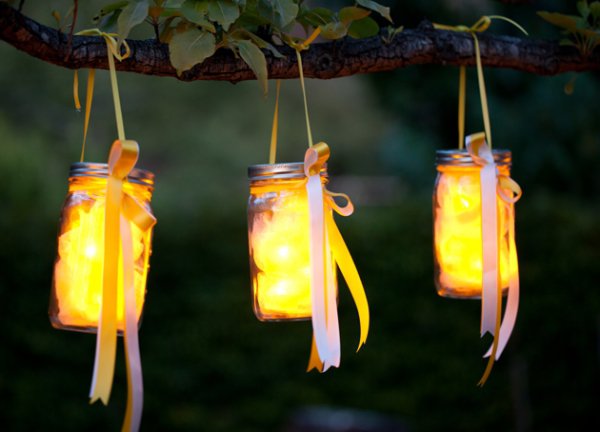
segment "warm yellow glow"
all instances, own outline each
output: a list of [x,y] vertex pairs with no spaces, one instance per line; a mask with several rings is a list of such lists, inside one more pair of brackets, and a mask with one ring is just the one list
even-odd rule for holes
[[[54,297],[56,316],[52,318],[55,326],[74,329],[89,330],[97,327],[101,306],[103,283],[104,229],[105,200],[103,194],[92,199],[88,196],[73,194],[69,198],[62,215],[61,228],[58,241],[58,255],[54,270]],[[142,232],[135,224],[131,223],[134,257],[134,279],[136,298],[136,308],[138,319],[140,318],[144,301],[150,242],[150,232]],[[120,276],[118,285],[117,318],[118,329],[123,331],[123,292],[122,279]]]
[[[435,213],[434,217],[436,274],[439,295],[454,297],[480,297],[482,281],[482,252],[479,172],[476,168],[466,167],[440,167],[435,197]],[[507,288],[509,280],[509,221],[513,218],[512,205],[508,205],[498,197],[498,208],[499,230],[498,235],[501,287]],[[508,168],[500,167],[501,173],[508,174]]]
[[300,319],[311,317],[311,309],[309,243],[308,204],[304,188],[296,188],[288,191],[282,190],[271,192],[264,188],[256,188],[252,191],[256,200],[264,201],[266,211],[255,211],[260,205],[250,206],[251,229],[249,235],[253,273],[253,286],[255,309],[259,318],[266,320]]
[[[248,207],[250,258],[254,306],[255,315],[261,320],[270,321],[309,319],[312,314],[310,248],[310,232],[309,211],[305,179],[272,178],[252,182]],[[333,277],[336,278],[336,265],[331,258]]]

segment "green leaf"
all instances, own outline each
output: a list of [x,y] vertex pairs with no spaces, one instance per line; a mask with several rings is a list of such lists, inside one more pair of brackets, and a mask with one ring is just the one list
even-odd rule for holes
[[389,22],[393,23],[390,13],[390,8],[382,5],[372,0],[356,0],[359,5],[365,8],[376,12],[389,21]]
[[208,12],[208,1],[186,0],[182,5],[181,9],[181,13],[188,21],[193,23],[212,33],[216,32],[215,26],[207,20],[206,16]]
[[118,19],[123,10],[118,9],[100,18],[99,19],[98,27],[103,31],[110,33],[112,33],[116,31]]
[[272,44],[264,40],[255,34],[252,33],[248,31],[244,32],[258,47],[262,49],[266,49],[272,53],[275,57],[280,58],[284,58],[285,56],[278,51]]
[[333,11],[322,7],[320,7],[307,11],[297,18],[299,22],[310,25],[314,27],[317,27],[321,25],[324,25],[334,20],[335,15]]
[[590,12],[590,9],[587,0],[579,0],[576,5],[579,12],[583,19],[587,20],[589,16]]
[[348,30],[348,36],[358,39],[370,37],[377,35],[379,32],[379,26],[376,21],[369,17],[368,17],[352,22]]
[[266,59],[264,54],[259,47],[249,40],[235,40],[233,43],[237,48],[242,59],[248,64],[255,74],[264,94],[266,95],[268,90],[268,75]]
[[213,0],[208,2],[208,15],[210,20],[219,23],[226,32],[234,21],[239,17],[240,13],[239,7],[231,0]]
[[258,0],[258,13],[269,21],[274,26],[279,29],[282,29],[294,21],[294,20],[298,14],[299,9],[297,4],[292,0]]
[[176,33],[171,39],[169,43],[169,50],[171,63],[177,71],[178,75],[185,71],[202,62],[207,58],[213,55],[215,51],[215,37],[211,33],[194,28],[190,28],[182,32]]
[[117,31],[120,41],[126,39],[131,29],[145,20],[148,15],[148,11],[149,7],[148,0],[137,0],[129,3],[122,11],[117,20]]
[[129,3],[128,1],[119,1],[104,6],[100,11],[99,16],[103,16],[118,10],[125,8]]
[[340,10],[338,14],[340,21],[346,25],[348,25],[354,21],[360,20],[369,16],[371,11],[363,8],[355,7],[345,7]]
[[348,29],[343,23],[339,22],[332,22],[320,27],[321,31],[320,36],[324,37],[324,38],[333,40],[343,38],[347,33]]
[[196,20],[204,20],[208,12],[208,1],[190,0],[186,0],[181,6],[180,10],[182,15],[187,19],[192,22],[196,22]]
[[552,12],[540,11],[536,13],[542,18],[548,22],[556,26],[567,30],[572,32],[576,32],[579,28],[580,18],[575,16],[567,15]]

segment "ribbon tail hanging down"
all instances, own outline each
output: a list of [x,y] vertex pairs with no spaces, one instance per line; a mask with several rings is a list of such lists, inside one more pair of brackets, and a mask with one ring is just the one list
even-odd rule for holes
[[324,372],[323,367],[324,367],[323,363],[319,357],[314,336],[314,331],[313,333],[311,345],[311,348],[308,365],[306,371],[309,372],[313,369],[315,369],[322,373]]
[[366,343],[370,324],[370,316],[367,298],[363,285],[351,255],[335,222],[332,214],[328,213],[326,217],[327,230],[334,258],[344,278],[352,296],[358,312],[360,325],[360,338],[357,351]]
[[323,364],[323,371],[327,370],[331,364],[332,355],[327,332],[326,293],[326,277],[324,265],[325,261],[325,234],[323,204],[323,194],[320,176],[320,166],[314,169],[313,165],[318,161],[318,155],[312,164],[308,157],[314,154],[308,149],[305,161],[305,172],[308,178],[306,186],[309,206],[310,250],[311,284],[312,316],[313,333],[318,355]]
[[[509,283],[506,306],[499,333],[497,349],[495,355],[495,359],[498,360],[505,348],[507,343],[510,338],[515,325],[519,307],[520,288],[518,262],[516,247],[514,236],[514,220],[512,217],[509,227],[510,248],[509,255]],[[492,344],[484,357],[488,357],[492,355],[493,348]]]
[[141,363],[138,339],[138,326],[136,308],[134,277],[134,265],[133,244],[130,223],[125,217],[121,215],[121,230],[123,261],[123,297],[125,325],[124,332],[124,344],[127,369],[128,392],[125,419],[122,428],[123,432],[139,430],[143,405],[143,385]]
[[475,164],[481,166],[480,175],[481,213],[482,259],[482,302],[481,337],[488,333],[493,336],[492,353],[489,359],[482,377],[478,383],[479,386],[483,386],[491,373],[497,350],[500,325],[502,302],[502,291],[499,278],[498,227],[498,211],[496,191],[497,173],[491,149],[485,141],[485,133],[478,133],[466,137],[466,147]]
[[125,327],[124,336],[124,342],[127,370],[128,392],[126,414],[122,428],[123,432],[129,431],[133,432],[139,430],[143,408],[143,383],[141,361],[138,337],[138,326],[135,285],[133,243],[131,231],[131,222],[143,232],[147,232],[155,225],[156,220],[150,212],[130,195],[124,194],[122,206],[121,227],[123,258],[123,286]]
[[[330,245],[330,236],[327,223],[327,217],[331,215],[331,211],[327,208],[324,209],[325,253],[326,297],[326,311],[327,333],[328,342],[331,356],[329,365],[323,366],[330,366],[339,367],[341,359],[341,348],[337,304],[337,287],[335,262],[332,256],[332,251]],[[323,203],[325,206],[325,199]]]
[[109,157],[109,175],[107,179],[105,210],[103,282],[101,313],[99,319],[94,369],[90,393],[91,403],[99,399],[106,405],[109,399],[113,380],[116,354],[117,324],[117,304],[119,273],[120,253],[122,244],[121,239],[120,218],[123,199],[123,181],[136,163],[139,150],[138,144],[134,141],[124,140],[117,140],[112,146]]
[[117,325],[117,293],[120,243],[119,220],[122,190],[122,180],[109,174],[107,182],[104,229],[104,262],[102,300],[98,325],[95,359],[92,382],[90,393],[90,404],[100,399],[105,406],[109,401],[112,385],[114,372],[116,353]]
[[498,299],[497,293],[500,288],[498,282],[498,223],[496,189],[496,169],[491,150],[485,142],[485,133],[472,134],[466,138],[466,146],[469,153],[476,164],[481,166],[480,176],[481,200],[482,252],[482,303],[481,336],[487,333],[495,334]]

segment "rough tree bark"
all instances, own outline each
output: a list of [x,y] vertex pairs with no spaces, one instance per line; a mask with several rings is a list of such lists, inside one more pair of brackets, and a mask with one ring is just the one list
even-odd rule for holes
[[[409,29],[397,34],[390,43],[378,36],[360,40],[346,38],[338,41],[314,44],[303,55],[305,77],[328,79],[364,73],[388,71],[414,65],[432,64],[473,66],[475,62],[473,39],[470,34],[448,31],[435,30],[430,23],[424,22],[416,29]],[[0,39],[28,54],[41,60],[71,69],[89,68],[108,69],[107,52],[103,39],[98,37],[74,36],[69,44],[67,35],[28,18],[5,3],[0,1]],[[483,66],[511,69],[541,75],[554,75],[566,72],[600,71],[600,49],[587,58],[582,58],[575,48],[559,46],[558,42],[487,34],[478,34]],[[118,70],[158,76],[171,76],[185,81],[202,80],[218,80],[234,82],[256,79],[254,74],[242,60],[237,59],[227,50],[220,50],[214,56],[179,76],[170,64],[168,46],[153,40],[127,40],[132,52],[131,57],[117,64]],[[266,52],[269,77],[284,79],[298,77],[297,63],[292,49],[284,46],[279,49],[286,57],[279,59]]]

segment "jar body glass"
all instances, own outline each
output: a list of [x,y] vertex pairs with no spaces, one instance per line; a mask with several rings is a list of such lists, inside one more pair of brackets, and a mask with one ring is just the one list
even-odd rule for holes
[[[434,273],[435,283],[438,294],[445,297],[462,298],[481,298],[482,290],[482,239],[480,167],[472,163],[468,165],[451,165],[438,162],[437,167],[438,172],[433,195],[434,237]],[[514,205],[504,201],[496,194],[498,222],[498,259],[499,283],[505,294],[508,288],[511,268],[510,263],[510,248],[513,243],[514,229]],[[503,158],[503,163],[498,163],[497,167],[499,174],[508,176],[510,172],[510,155],[507,160]]]
[[[304,179],[276,178],[251,181],[250,196],[248,202],[248,226],[249,252],[254,313],[260,321],[288,321],[308,319],[312,316],[310,251],[310,229],[308,200]],[[335,264],[331,256],[331,262],[335,272]]]
[[[69,190],[61,214],[59,228],[57,257],[55,262],[49,312],[50,321],[55,328],[88,332],[96,332],[101,311],[103,283],[104,239],[104,225],[107,176],[93,176],[70,176],[69,181]],[[140,324],[145,299],[148,264],[151,251],[152,228],[144,232],[132,222],[129,222],[132,234],[134,262],[134,283],[137,319]],[[132,196],[151,213],[150,202],[152,191],[153,180],[138,183],[130,181],[123,183],[123,192]],[[122,272],[122,260],[119,260],[119,274],[117,292],[117,328],[121,333],[124,328],[124,306]]]

